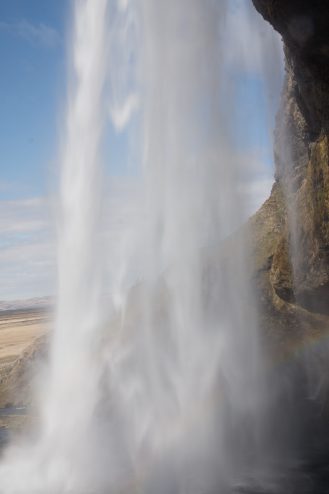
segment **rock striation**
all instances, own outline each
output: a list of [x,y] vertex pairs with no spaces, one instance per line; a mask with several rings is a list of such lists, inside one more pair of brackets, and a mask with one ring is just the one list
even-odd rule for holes
[[318,336],[328,329],[329,303],[329,10],[327,0],[253,0],[254,5],[264,18],[283,36],[286,65],[285,81],[276,123],[275,138],[275,181],[270,198],[250,221],[254,239],[253,248],[255,255],[255,280],[263,315],[263,325],[284,349],[305,338]]

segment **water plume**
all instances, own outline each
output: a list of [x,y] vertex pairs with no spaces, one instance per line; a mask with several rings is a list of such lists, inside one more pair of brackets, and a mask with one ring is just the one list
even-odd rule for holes
[[[99,221],[101,210],[101,162],[100,149],[104,117],[103,102],[103,90],[106,78],[106,38],[107,0],[76,0],[74,7],[74,26],[72,40],[71,69],[65,128],[65,137],[62,148],[59,202],[58,235],[58,293],[55,326],[51,344],[49,373],[43,394],[40,416],[40,429],[34,445],[30,444],[23,448],[8,451],[9,461],[2,464],[1,483],[2,492],[67,492],[73,488],[84,489],[80,475],[80,469],[86,468],[84,452],[89,441],[90,423],[95,404],[93,398],[100,370],[96,367],[95,356],[97,341],[95,333],[101,324],[103,311],[101,304],[102,284],[99,237]],[[70,412],[61,418],[63,407],[70,407]],[[11,469],[20,474],[12,477]]]
[[[76,0],[73,46],[73,82],[68,103],[66,133],[62,162],[60,204],[58,308],[51,348],[50,371],[40,413],[40,429],[33,445],[9,449],[0,469],[1,485],[4,493],[25,492],[69,493],[96,492],[190,493],[232,492],[246,475],[255,476],[266,467],[267,448],[263,436],[265,425],[266,395],[255,308],[248,278],[247,259],[248,242],[241,231],[236,231],[243,221],[244,202],[238,187],[244,172],[235,153],[234,119],[236,100],[232,71],[238,59],[224,43],[233,28],[232,3],[209,0],[121,1],[117,4],[106,0]],[[120,298],[112,286],[111,317],[105,321],[102,271],[106,262],[100,244],[102,187],[100,175],[102,126],[107,109],[117,132],[125,131],[134,113],[139,122],[142,139],[140,161],[144,195],[144,221],[133,224],[131,252],[138,249],[143,281],[120,291]],[[127,26],[134,26],[137,45],[133,50]],[[134,271],[133,256],[123,259],[127,272]],[[110,56],[115,53],[121,61],[117,73]],[[250,5],[241,18],[248,19]],[[269,47],[278,43],[269,36]],[[107,74],[107,55],[111,72]],[[261,73],[261,59],[256,68]]]

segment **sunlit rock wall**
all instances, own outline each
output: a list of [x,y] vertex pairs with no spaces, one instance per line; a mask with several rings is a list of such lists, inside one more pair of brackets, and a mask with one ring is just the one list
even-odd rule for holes
[[286,65],[286,74],[279,112],[277,118],[275,136],[275,184],[270,198],[251,221],[255,230],[256,272],[256,282],[266,317],[274,323],[268,326],[277,329],[276,336],[287,344],[287,340],[305,337],[305,332],[313,337],[315,332],[325,330],[329,313],[329,117],[329,8],[327,0],[253,0],[254,5],[263,16],[282,36],[285,45]]

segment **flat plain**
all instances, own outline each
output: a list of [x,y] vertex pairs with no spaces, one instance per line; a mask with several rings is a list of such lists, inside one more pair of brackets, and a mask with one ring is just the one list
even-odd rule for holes
[[32,344],[34,340],[48,331],[50,323],[49,311],[42,309],[20,309],[16,310],[0,311],[0,371],[11,366],[22,353]]

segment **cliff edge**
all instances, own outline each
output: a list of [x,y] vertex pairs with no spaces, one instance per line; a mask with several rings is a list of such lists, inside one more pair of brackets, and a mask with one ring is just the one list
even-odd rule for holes
[[286,71],[280,106],[277,117],[275,135],[275,182],[270,197],[250,221],[253,237],[253,254],[255,262],[255,282],[262,313],[262,325],[276,342],[278,350],[284,352],[292,346],[298,346],[301,340],[321,336],[329,327],[329,34],[329,14],[328,3],[324,0],[253,0],[256,9],[283,36]]

